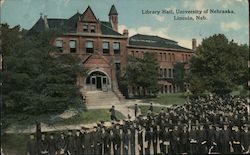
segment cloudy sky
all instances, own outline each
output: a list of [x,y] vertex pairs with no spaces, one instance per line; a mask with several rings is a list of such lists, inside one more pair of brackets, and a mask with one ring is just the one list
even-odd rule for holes
[[[82,14],[89,4],[97,18],[103,21],[107,21],[110,8],[113,3],[116,7],[119,15],[119,31],[122,32],[125,28],[129,30],[129,35],[131,36],[137,33],[153,35],[156,35],[177,41],[181,45],[185,47],[191,48],[191,42],[192,38],[196,38],[199,44],[203,38],[216,34],[221,33],[225,34],[229,39],[242,44],[248,43],[249,37],[248,4],[247,0],[168,0],[1,0],[1,22],[7,22],[12,27],[16,25],[21,25],[22,28],[29,29],[32,27],[39,18],[41,13],[48,16],[48,18],[69,18],[78,11]],[[195,18],[197,14],[164,14],[160,13],[159,15],[146,14],[142,14],[142,10],[158,11],[158,10],[174,10],[178,9],[185,10],[197,10],[216,9],[225,10],[229,9],[234,11],[234,14],[201,14],[206,16],[207,20],[200,21],[196,20],[192,21],[188,20],[174,20],[174,16],[191,16]]]

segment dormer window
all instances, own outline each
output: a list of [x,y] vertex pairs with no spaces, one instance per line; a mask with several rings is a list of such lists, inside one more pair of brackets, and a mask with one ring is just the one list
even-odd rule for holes
[[58,50],[58,51],[62,53],[63,51],[63,40],[56,40],[56,46]]
[[83,32],[88,32],[88,26],[89,25],[85,24],[83,26]]
[[91,25],[90,27],[90,31],[91,33],[95,33],[96,31],[96,26],[95,25]]

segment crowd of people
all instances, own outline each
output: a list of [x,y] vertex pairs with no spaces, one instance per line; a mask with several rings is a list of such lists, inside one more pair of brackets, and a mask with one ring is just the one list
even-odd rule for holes
[[[208,154],[212,153],[229,154],[249,154],[250,150],[250,137],[248,111],[246,98],[242,98],[233,96],[215,96],[213,97],[198,97],[190,98],[188,102],[180,106],[172,106],[161,110],[159,113],[155,114],[153,105],[150,106],[148,114],[145,116],[141,115],[137,116],[135,120],[128,119],[120,121],[115,117],[114,106],[110,109],[112,122],[110,126],[106,126],[104,122],[99,123],[93,128],[85,128],[83,127],[79,130],[74,131],[70,130],[66,133],[62,132],[58,134],[52,133],[42,133],[38,139],[34,134],[30,134],[30,138],[27,144],[27,151],[28,155],[169,155],[188,154],[192,155],[197,154]],[[135,115],[138,115],[137,108],[139,107],[135,105]]]

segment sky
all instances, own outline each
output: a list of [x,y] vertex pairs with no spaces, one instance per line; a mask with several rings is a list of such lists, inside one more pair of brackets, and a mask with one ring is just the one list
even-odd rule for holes
[[[204,38],[220,33],[224,34],[229,40],[233,40],[240,44],[249,44],[249,26],[248,13],[249,9],[247,0],[0,0],[1,10],[1,23],[7,23],[12,27],[18,25],[25,29],[30,29],[36,22],[40,18],[41,14],[46,15],[50,18],[69,18],[78,11],[82,14],[89,5],[91,7],[96,17],[103,21],[108,21],[108,13],[113,3],[118,11],[119,32],[122,33],[124,28],[129,30],[129,37],[138,33],[142,34],[155,35],[177,41],[182,46],[189,48],[192,46],[192,38],[196,38],[199,45]],[[202,13],[201,16],[205,16],[206,20],[174,20],[174,16],[185,17],[189,16],[195,19],[198,14],[178,14],[175,12],[177,9],[187,11],[203,10],[210,9],[228,10],[233,10],[234,14],[226,14]],[[175,14],[163,14],[161,10],[173,10]],[[142,14],[147,11],[160,11],[160,14]]]

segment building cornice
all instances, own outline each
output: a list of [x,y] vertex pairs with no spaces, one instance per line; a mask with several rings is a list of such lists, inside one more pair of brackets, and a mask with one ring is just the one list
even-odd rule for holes
[[104,35],[100,33],[65,33],[62,35],[71,36],[76,36],[91,37],[95,37],[110,38],[122,39],[126,39],[129,37],[125,36],[121,35],[122,36],[112,35]]
[[157,50],[172,51],[177,52],[181,52],[194,53],[194,51],[192,50],[187,50],[179,49],[167,48],[155,47],[143,46],[131,45],[127,45],[127,48],[131,48],[144,49]]

